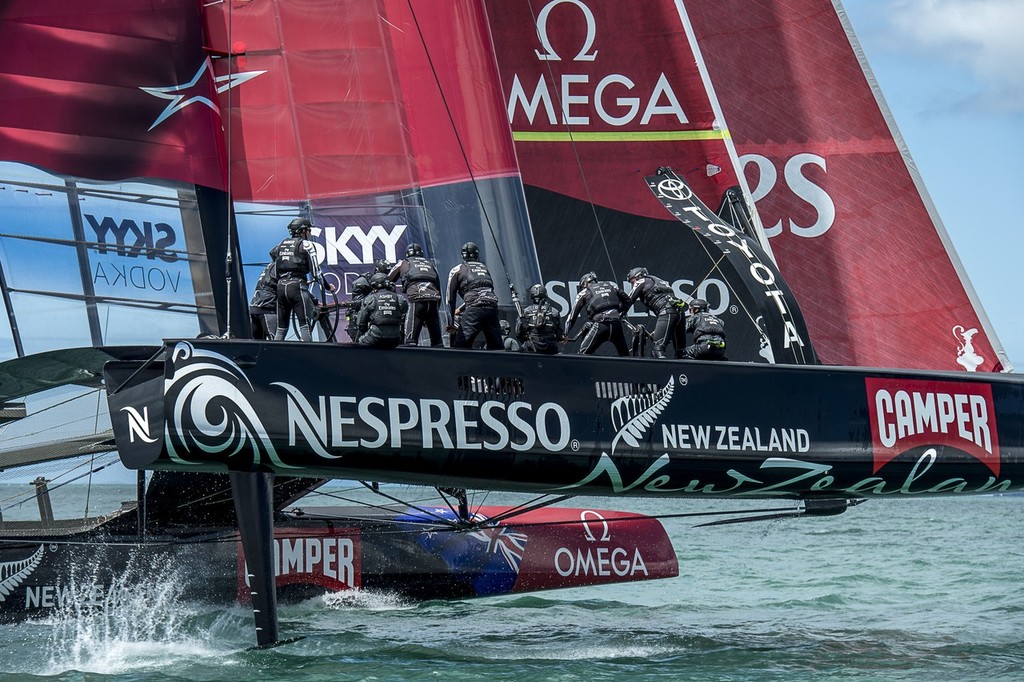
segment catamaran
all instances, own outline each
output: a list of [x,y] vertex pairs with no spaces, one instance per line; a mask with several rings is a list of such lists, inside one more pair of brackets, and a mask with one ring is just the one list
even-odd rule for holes
[[[80,438],[58,432],[46,451],[18,445],[18,462],[108,451],[140,474],[138,499],[114,517],[128,535],[214,533],[221,545],[216,581],[252,595],[260,645],[279,640],[275,603],[301,553],[322,588],[352,587],[337,576],[416,590],[444,573],[443,590],[457,596],[565,585],[567,555],[603,567],[602,581],[667,576],[679,570],[657,521],[622,513],[546,506],[574,495],[790,498],[802,515],[838,513],[868,497],[1004,492],[1020,489],[1023,385],[1010,366],[951,249],[838,2],[650,0],[640,4],[590,0],[365,0],[341,2],[150,2],[7,2],[0,34],[14,49],[1,60],[7,106],[0,115],[0,151],[4,181],[1,284],[6,312],[2,404],[13,428],[33,420],[23,399],[49,387],[103,388],[109,423]],[[679,298],[703,297],[727,323],[729,362],[712,363],[402,348],[388,353],[352,347],[335,321],[325,344],[248,342],[247,291],[294,216],[310,217],[321,265],[345,301],[352,281],[377,259],[395,260],[414,241],[442,268],[455,264],[462,242],[477,242],[495,277],[504,315],[515,316],[513,293],[541,281],[565,312],[585,271],[616,282],[638,264],[670,281]],[[445,512],[404,504],[362,521],[348,510],[301,518],[282,511],[327,477],[366,481],[368,489],[413,483],[437,487],[454,501]],[[47,558],[42,533],[34,529],[17,558],[4,558],[3,588],[27,604],[29,581]],[[512,522],[509,509],[463,507],[459,497],[468,488],[537,494],[529,515]],[[381,527],[401,528],[422,543],[411,555],[418,576],[385,576],[389,559],[407,549],[369,539]],[[517,534],[549,538],[534,580],[509,577],[528,564]],[[476,562],[459,564],[425,540],[437,526]],[[599,547],[615,536],[618,515],[638,529],[637,544]],[[862,301],[884,275],[894,295]],[[293,533],[313,525],[315,542],[298,546]],[[104,523],[88,520],[74,530],[96,538]],[[576,544],[561,543],[562,526],[575,528]],[[643,337],[644,312],[626,312]],[[366,549],[355,563],[354,533]]]

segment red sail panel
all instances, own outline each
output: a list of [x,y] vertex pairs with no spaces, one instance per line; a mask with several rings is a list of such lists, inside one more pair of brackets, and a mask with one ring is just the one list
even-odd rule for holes
[[[508,2],[493,0],[487,4],[523,180],[527,184],[636,215],[665,219],[664,208],[651,199],[643,178],[661,166],[672,166],[707,202],[717,204],[724,190],[738,182],[726,143],[727,133],[720,128],[679,12],[674,2],[646,2],[642,11],[630,2]],[[708,176],[708,163],[721,170]]]
[[687,7],[717,94],[745,168],[758,209],[782,271],[801,304],[815,346],[824,362],[866,366],[997,371],[1009,364],[963,271],[892,119],[850,29],[828,0],[724,0],[714,3],[688,2]]
[[93,179],[165,178],[224,189],[226,164],[222,155],[221,124],[215,102],[214,85],[202,47],[199,12],[195,0],[98,0],[74,4],[60,0],[16,0],[0,5],[0,41],[5,47],[0,63],[0,159],[32,164],[54,172]]
[[234,74],[239,87],[221,93],[221,109],[231,111],[232,190],[237,200],[286,201],[366,195],[469,179],[516,174],[515,161],[482,10],[471,0],[437,3],[402,0],[351,0],[326,3],[318,0],[277,1],[212,5],[206,9],[207,30],[213,50],[238,55],[215,63],[221,78]]

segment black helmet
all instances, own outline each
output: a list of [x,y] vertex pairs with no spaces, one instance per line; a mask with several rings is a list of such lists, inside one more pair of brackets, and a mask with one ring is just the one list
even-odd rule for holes
[[463,260],[479,260],[479,248],[477,244],[473,242],[466,242],[461,248],[461,252]]
[[648,272],[646,268],[642,267],[634,267],[627,273],[626,278],[627,281],[631,282],[635,279],[648,276]]
[[394,265],[385,259],[379,259],[375,261],[375,272],[385,274],[389,273],[393,266]]
[[386,274],[378,272],[372,275],[369,281],[371,289],[376,290],[385,289],[392,289],[394,285],[387,276]]
[[689,309],[699,312],[707,312],[709,308],[709,305],[707,301],[703,299],[692,299],[689,304]]
[[368,280],[364,277],[359,277],[352,283],[352,290],[354,295],[364,296],[372,290]]
[[303,232],[307,232],[312,229],[312,224],[308,218],[300,217],[292,220],[287,227],[290,236],[295,237],[300,236]]
[[406,253],[407,257],[419,256],[423,256],[423,250],[421,245],[417,243],[411,243],[407,246]]
[[597,274],[591,271],[585,274],[580,278],[579,283],[579,288],[582,289],[586,288],[589,284],[598,281]]
[[541,284],[536,284],[531,286],[528,293],[532,302],[538,304],[547,298],[547,292],[545,287]]

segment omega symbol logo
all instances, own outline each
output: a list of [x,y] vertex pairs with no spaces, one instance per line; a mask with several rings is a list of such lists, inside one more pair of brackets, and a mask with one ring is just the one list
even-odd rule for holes
[[681,181],[673,178],[667,178],[660,181],[657,186],[658,192],[663,197],[680,201],[687,200],[693,196],[692,190]]
[[[583,524],[585,537],[590,542],[606,542],[610,540],[610,531],[608,521],[599,513],[592,510],[583,510],[580,514],[580,519]],[[600,533],[600,537],[596,537],[591,527],[592,522],[599,524]]]
[[587,24],[587,33],[583,45],[572,61],[592,61],[596,59],[597,51],[587,52],[592,48],[596,34],[596,22],[593,14],[589,7],[580,0],[552,0],[539,13],[536,20],[537,31],[542,45],[545,51],[535,50],[538,59],[542,61],[560,61],[561,58],[551,45],[547,30],[548,17],[555,6],[566,3],[577,6],[583,14]]
[[128,416],[128,423],[130,442],[134,443],[137,435],[140,440],[148,443],[152,443],[156,442],[156,438],[150,437],[148,414],[148,407],[144,407],[141,414],[133,407],[128,406],[121,409],[122,412],[127,412]]

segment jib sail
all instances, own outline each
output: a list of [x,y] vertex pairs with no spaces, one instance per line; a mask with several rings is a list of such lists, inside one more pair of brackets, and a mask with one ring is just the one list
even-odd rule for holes
[[881,93],[839,0],[728,0],[712,3],[686,2],[697,36],[779,266],[801,302],[810,331],[824,362],[850,365],[988,371],[1010,370],[1009,362],[959,261]]

